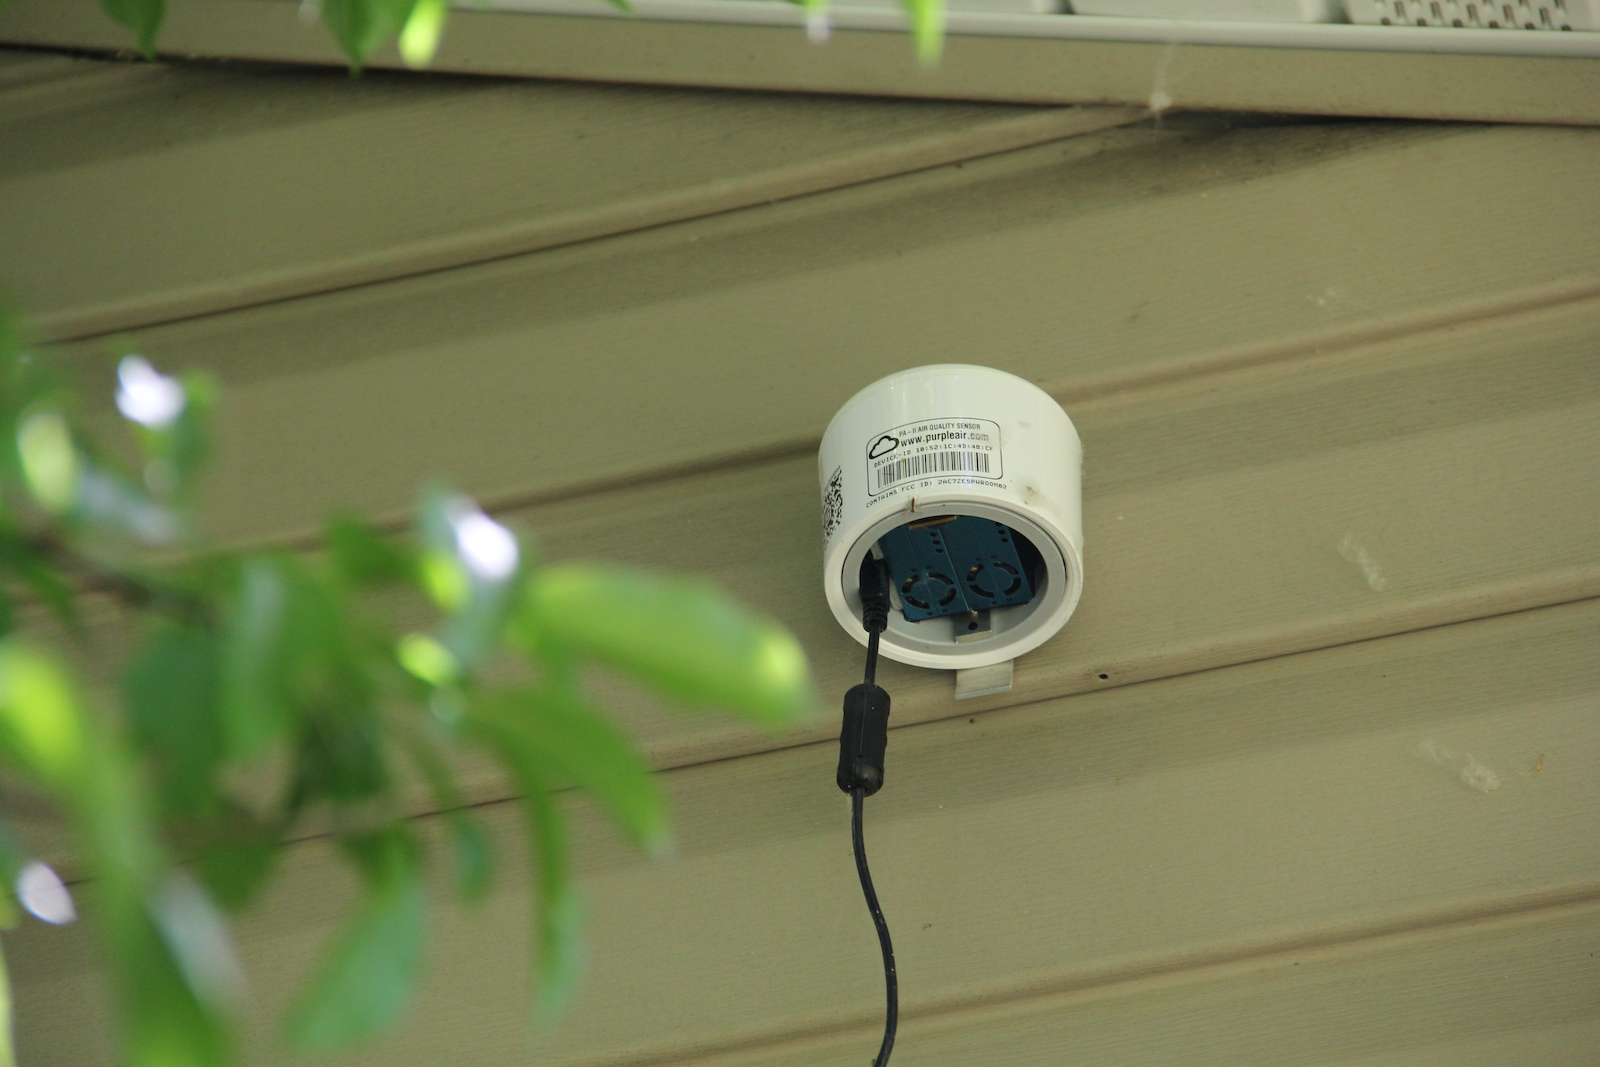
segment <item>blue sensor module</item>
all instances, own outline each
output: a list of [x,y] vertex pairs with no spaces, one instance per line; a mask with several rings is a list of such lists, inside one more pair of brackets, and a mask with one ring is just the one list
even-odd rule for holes
[[970,516],[937,516],[911,522],[887,534],[879,540],[905,619],[915,621],[1029,603],[1035,593],[1018,549],[1019,535],[1002,523]]

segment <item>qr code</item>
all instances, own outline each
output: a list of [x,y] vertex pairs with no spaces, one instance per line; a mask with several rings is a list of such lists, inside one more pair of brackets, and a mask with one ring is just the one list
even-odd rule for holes
[[822,516],[824,541],[829,540],[840,525],[844,503],[842,485],[842,467],[836,467],[824,491],[822,501]]

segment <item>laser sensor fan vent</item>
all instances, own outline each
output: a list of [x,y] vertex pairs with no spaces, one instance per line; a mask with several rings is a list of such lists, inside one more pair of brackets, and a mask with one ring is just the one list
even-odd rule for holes
[[[1016,533],[1003,523],[966,516],[947,515],[911,522],[884,535],[878,542],[892,580],[891,588],[906,619],[916,621],[956,615],[972,615],[989,609],[1029,603],[1033,596],[1032,580],[1018,550]],[[976,619],[969,624],[971,630],[978,631],[980,624]]]
[[1081,447],[1075,427],[1053,398],[1026,380],[991,368],[947,363],[900,372],[873,384],[848,401],[828,426],[819,455],[824,536],[824,590],[840,625],[863,643],[859,573],[868,553],[883,558],[891,578],[892,610],[879,647],[885,657],[917,666],[957,670],[1004,665],[1057,633],[1076,606],[1082,588]]

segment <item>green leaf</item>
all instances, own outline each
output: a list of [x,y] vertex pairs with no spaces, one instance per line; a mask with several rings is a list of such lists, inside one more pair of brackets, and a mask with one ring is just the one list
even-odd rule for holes
[[536,780],[525,781],[523,803],[532,832],[534,850],[538,858],[539,909],[538,914],[539,941],[538,970],[541,979],[536,1004],[539,1016],[548,1019],[558,1015],[570,999],[582,968],[582,910],[568,867],[567,825],[557,797]]
[[669,850],[671,841],[665,805],[656,780],[645,762],[613,726],[570,694],[543,690],[525,690],[479,699],[470,711],[474,721],[488,721],[498,736],[531,754],[540,765],[553,768],[598,799],[607,808],[621,829],[635,842],[656,855]]
[[94,718],[85,715],[65,675],[52,657],[12,639],[0,643],[0,740],[11,757],[55,792],[74,820],[97,870],[106,878],[143,886],[160,857],[148,821],[144,795],[123,748],[102,735]]
[[126,1062],[139,1067],[225,1067],[230,1061],[228,1031],[216,1009],[203,969],[187,968],[176,954],[180,947],[156,919],[174,919],[157,894],[157,872],[164,864],[158,854],[130,768],[112,747],[100,747],[94,778],[80,793],[79,825],[92,846],[96,914],[119,995]]
[[406,66],[415,69],[425,68],[430,65],[436,53],[448,12],[448,0],[416,0],[415,5],[405,23],[399,39],[399,49]]
[[101,920],[112,948],[113,971],[119,982],[122,1003],[125,1061],[138,1067],[225,1067],[230,1061],[227,1034],[218,1017],[195,995],[156,922],[138,901],[121,899],[130,895],[127,887],[108,887],[99,894]]
[[484,718],[475,725],[499,757],[520,790],[529,836],[529,850],[537,865],[539,948],[535,971],[539,976],[538,1014],[546,1018],[554,1016],[569,999],[581,967],[581,907],[570,878],[567,823],[542,762],[542,755],[515,732],[506,730],[497,718]]
[[328,522],[325,538],[330,561],[336,573],[349,584],[358,586],[390,584],[409,580],[415,574],[415,561],[411,553],[401,548],[375,527],[351,515],[337,515]]
[[284,691],[290,666],[287,629],[291,592],[288,577],[276,558],[257,556],[242,560],[221,630],[221,649],[219,706],[222,713],[225,750],[230,758],[241,759],[254,755],[283,732],[289,715]]
[[155,40],[164,18],[165,0],[101,0],[101,6],[111,18],[133,30],[136,35],[141,53],[148,59],[153,57]]
[[9,640],[0,646],[0,735],[13,755],[21,764],[57,790],[66,791],[88,784],[83,778],[88,768],[88,745],[83,718],[63,673],[48,656]]
[[228,1055],[225,1028],[188,980],[149,910],[158,872],[165,866],[146,812],[145,798],[124,750],[96,729],[94,720],[84,715],[62,672],[50,657],[12,641],[0,644],[0,730],[10,754],[52,788],[70,814],[85,848],[96,883],[97,912],[120,993],[129,1062],[177,1067],[223,1067]]
[[236,729],[241,755],[276,736],[291,720],[296,707],[305,713],[320,710],[337,719],[343,710],[365,716],[371,689],[358,648],[349,633],[344,587],[317,574],[290,556],[271,554],[243,558],[225,599],[223,696]]
[[224,740],[217,714],[217,641],[210,631],[192,627],[167,625],[154,633],[128,668],[123,687],[133,739],[151,756],[163,810],[175,813],[207,808],[215,772],[224,755]]
[[322,20],[346,54],[354,71],[359,71],[371,54],[398,34],[409,18],[416,0],[321,0]]
[[237,1002],[244,989],[244,980],[224,920],[209,896],[184,870],[169,871],[159,889],[151,895],[149,909],[170,955],[181,971],[186,985],[206,1004],[215,1008],[229,1007]]
[[[57,412],[70,408],[71,392],[65,386],[58,359],[49,351],[28,351],[23,349],[18,323],[0,307],[0,357],[6,361],[0,368],[0,421],[12,435],[28,417],[39,412]],[[28,484],[20,448],[0,448],[0,477],[4,478],[8,493],[13,484]]]
[[74,592],[61,577],[35,553],[24,549],[11,553],[7,547],[0,547],[0,551],[7,554],[5,564],[44,605],[48,606],[67,631],[80,634],[83,628],[81,615]]
[[290,1037],[306,1049],[325,1051],[343,1049],[382,1030],[398,1017],[409,1001],[422,957],[424,918],[424,897],[415,845],[403,829],[395,828],[345,843],[366,877],[365,897],[355,921],[325,961],[306,996],[292,1016]]
[[430,550],[422,554],[418,562],[418,572],[424,590],[437,606],[447,611],[457,611],[466,601],[470,591],[468,577],[452,556],[438,551]]
[[41,507],[51,512],[63,513],[73,506],[78,497],[79,460],[67,422],[60,414],[50,411],[36,411],[26,416],[19,425],[16,438],[22,471],[30,492]]
[[238,910],[249,902],[275,866],[284,829],[279,821],[264,819],[232,798],[223,797],[215,813],[208,813],[202,824],[203,835],[195,846],[196,872],[209,894],[223,909]]
[[15,1067],[16,1063],[14,1050],[12,1024],[12,1001],[8,976],[2,951],[0,951],[0,1067]]
[[395,716],[389,720],[392,735],[429,784],[437,807],[449,821],[455,856],[457,888],[463,900],[474,901],[481,899],[487,891],[492,871],[492,851],[480,827],[465,806],[465,801],[446,762],[439,752],[434,735],[409,717]]
[[944,35],[945,17],[944,0],[901,0],[911,22],[912,33],[919,61],[926,67],[936,66],[941,58]]
[[492,850],[480,824],[463,808],[456,808],[447,813],[455,853],[457,890],[464,901],[475,902],[484,898],[491,883],[493,868]]
[[[214,990],[200,983],[206,978],[203,969],[186,968],[175,953],[179,947],[156,918],[169,909],[158,898],[155,882],[158,861],[132,788],[132,777],[108,751],[100,766],[104,784],[90,803],[101,810],[85,812],[90,838],[95,843],[96,913],[120,996],[126,1062],[141,1067],[225,1067],[230,1062],[228,1029],[215,1009]],[[121,811],[104,810],[120,801]]]
[[161,441],[163,458],[169,462],[176,477],[176,498],[187,499],[210,453],[210,416],[215,405],[216,387],[210,376],[200,372],[189,372],[180,379],[187,400],[180,415],[166,430]]
[[[389,781],[374,702],[373,652],[351,633],[341,584],[326,580],[288,557],[265,558],[281,579],[282,617],[269,642],[263,635],[259,657],[237,653],[234,697],[257,704],[261,725],[269,732],[283,727],[291,731],[295,762],[291,808],[322,799],[338,803],[368,799],[382,793]],[[243,635],[255,616],[240,605],[229,636]]]
[[[16,894],[18,876],[25,865],[27,852],[18,844],[20,839],[15,830],[4,819],[0,819],[0,883],[0,928],[9,929],[14,926],[18,918]],[[0,982],[5,977],[0,973]]]
[[396,646],[396,659],[409,674],[430,686],[437,687],[450,686],[459,680],[459,665],[453,653],[435,638],[422,634],[413,633],[403,636]]
[[770,725],[785,725],[808,718],[817,705],[803,651],[791,634],[777,623],[744,610],[720,592],[702,583],[589,564],[554,566],[531,575],[512,630],[535,655],[548,643],[623,669],[670,698],[691,705],[716,705]]
[[303,800],[325,799],[337,804],[365,801],[380,795],[389,785],[390,773],[385,759],[376,717],[370,707],[362,705],[328,710],[303,724],[297,756],[296,787]]

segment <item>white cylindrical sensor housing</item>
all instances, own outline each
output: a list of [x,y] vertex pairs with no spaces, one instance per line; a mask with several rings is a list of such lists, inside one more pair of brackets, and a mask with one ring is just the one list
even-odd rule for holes
[[867,638],[861,622],[860,568],[869,551],[890,561],[892,611],[879,648],[887,658],[922,667],[960,669],[999,664],[1030,651],[1058,632],[1077,605],[1082,588],[1081,443],[1072,422],[1053,398],[1032,383],[1001,370],[947,363],[907,370],[882,379],[850,398],[826,429],[819,454],[824,538],[824,590],[840,626],[865,645]]

